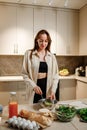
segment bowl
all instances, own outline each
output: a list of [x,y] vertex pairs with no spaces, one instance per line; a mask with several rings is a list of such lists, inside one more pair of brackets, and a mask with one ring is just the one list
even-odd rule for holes
[[83,109],[78,109],[77,112],[78,116],[80,119],[80,121],[85,122],[87,123],[87,108],[81,108]]
[[46,108],[50,110],[52,110],[55,106],[55,105],[57,102],[57,100],[46,99],[43,99],[39,100],[39,103],[42,108]]
[[39,112],[43,114],[51,112],[50,111],[50,110],[46,108],[43,108],[39,109]]
[[66,122],[68,122],[72,120],[76,114],[76,110],[75,107],[71,106],[68,106],[62,105],[57,108],[55,108],[55,112],[57,117],[59,121]]

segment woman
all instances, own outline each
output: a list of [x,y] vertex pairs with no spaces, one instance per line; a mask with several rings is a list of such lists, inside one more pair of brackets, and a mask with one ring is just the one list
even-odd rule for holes
[[[25,53],[23,64],[23,71],[22,69],[23,76],[25,81],[28,86],[28,90],[27,93],[30,92],[28,95],[30,100],[32,100],[33,99],[33,103],[37,103],[42,97],[45,98],[55,99],[55,93],[56,91],[59,78],[58,77],[58,68],[56,59],[54,55],[50,52],[51,40],[49,33],[45,30],[40,30],[37,34],[34,41],[34,48],[31,50],[27,50]],[[33,95],[34,96],[34,100],[33,97]]]

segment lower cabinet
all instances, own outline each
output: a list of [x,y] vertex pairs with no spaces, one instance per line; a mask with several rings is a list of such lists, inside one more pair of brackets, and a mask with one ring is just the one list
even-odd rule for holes
[[76,80],[74,79],[60,79],[59,86],[59,99],[60,101],[67,100],[71,100],[76,99]]
[[20,104],[24,104],[28,103],[27,92],[26,86],[27,87],[25,83],[26,82],[18,82],[18,93],[17,91],[18,97],[18,103]]
[[17,92],[17,83],[15,82],[0,82],[0,104],[4,105],[8,105],[10,94],[11,91],[13,91]]
[[1,103],[4,107],[4,105],[8,105],[10,94],[11,91],[15,91],[17,94],[18,102],[19,104],[23,103],[27,103],[28,102],[26,96],[26,86],[24,82],[17,82],[13,81],[15,82],[12,81],[10,82],[0,82],[0,105]]
[[77,80],[76,89],[76,99],[87,98],[87,83]]
[[[25,104],[29,102],[29,98],[28,100],[27,95],[26,89],[27,91],[26,87],[27,87],[25,83],[26,82],[16,82],[18,81],[14,82],[13,81],[9,82],[0,82],[0,104],[4,105],[8,105],[9,98],[10,94],[9,92],[14,91],[17,93],[18,103],[21,104]],[[77,97],[81,94],[77,94],[79,93],[78,92],[80,93],[81,93],[80,90],[81,92],[81,86],[79,89],[77,86],[78,91],[77,93],[76,92],[76,80],[74,79],[60,79],[59,84],[59,88],[57,94],[56,92],[56,96],[59,98],[57,99],[61,101],[64,100],[71,100],[76,99],[76,94],[79,95]],[[87,91],[85,92],[86,94],[87,92]]]

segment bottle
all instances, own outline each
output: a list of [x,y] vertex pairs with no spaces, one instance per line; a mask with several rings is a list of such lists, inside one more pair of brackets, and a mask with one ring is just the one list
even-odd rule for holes
[[9,107],[8,105],[9,111],[9,118],[14,117],[12,116],[17,116],[18,114],[18,104],[16,94],[16,92],[10,92]]
[[79,68],[76,68],[75,71],[75,75],[78,76],[79,76]]

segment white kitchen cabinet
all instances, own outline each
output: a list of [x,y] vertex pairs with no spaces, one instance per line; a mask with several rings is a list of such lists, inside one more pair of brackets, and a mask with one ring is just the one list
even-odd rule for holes
[[85,6],[84,7],[80,9],[80,21],[79,25],[80,29],[79,30],[79,54],[82,55],[87,55],[87,46],[86,48],[87,44],[87,5]]
[[4,105],[8,105],[10,94],[11,91],[13,91],[17,92],[17,83],[15,82],[0,82],[0,104]]
[[65,100],[71,100],[76,99],[76,80],[74,79],[60,79],[59,86],[59,99],[60,101]]
[[82,81],[77,80],[76,89],[76,99],[87,98],[87,83]]
[[0,5],[0,54],[24,54],[24,53],[27,49],[31,49],[32,48],[34,43],[33,42],[33,8],[26,6],[14,5],[10,4],[12,5]]
[[16,7],[14,6],[0,5],[0,54],[10,54],[14,53],[14,43],[16,43]]
[[75,54],[74,55],[79,53],[79,23],[78,25],[79,21],[79,12],[74,10],[67,10],[61,9],[57,11],[57,55],[65,55],[69,54],[71,55]]
[[[19,5],[9,4],[0,4],[0,54],[15,54],[13,53],[20,54],[24,54],[24,52],[28,49],[29,49],[33,48],[34,44],[34,38],[37,33],[40,29],[46,29],[50,33],[52,41],[51,50],[51,52],[56,54],[57,55],[64,55],[71,54],[69,55],[75,54],[73,55],[78,54],[78,48],[79,50],[78,43],[79,43],[78,39],[79,35],[78,33],[79,29],[78,30],[79,22],[79,12],[76,10],[64,9],[60,9],[48,7],[32,6],[23,5],[17,4]],[[2,14],[3,11],[3,16]]]
[[17,9],[17,37],[18,51],[19,54],[24,54],[27,49],[32,49],[34,45],[33,38],[33,8],[25,6],[18,6]]
[[26,86],[24,82],[8,81],[10,82],[0,82],[0,104],[4,105],[8,105],[9,97],[10,97],[10,93],[11,91],[15,91],[17,94],[18,103],[20,104],[23,103],[28,103],[28,101],[26,97]]
[[22,104],[29,103],[29,100],[27,94],[27,87],[25,83],[26,82],[18,82],[17,85],[18,83],[17,87],[18,89],[17,94],[18,92],[18,100],[19,104]]
[[35,8],[34,11],[34,37],[38,31],[42,29],[46,29],[50,34],[52,40],[51,51],[52,53],[56,53],[56,35],[57,27],[56,29],[57,24],[56,21],[57,23],[56,14],[56,10],[52,8],[52,9],[43,8],[37,7],[39,8]]

